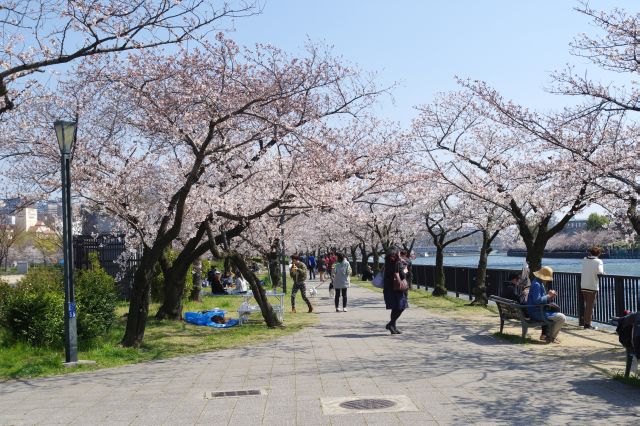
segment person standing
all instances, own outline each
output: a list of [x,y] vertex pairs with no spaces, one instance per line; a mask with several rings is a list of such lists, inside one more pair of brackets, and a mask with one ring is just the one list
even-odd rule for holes
[[307,274],[306,266],[299,258],[296,254],[291,256],[292,262],[292,267],[291,265],[290,275],[294,282],[291,293],[291,299],[292,313],[296,313],[295,302],[297,292],[300,290],[303,301],[307,304],[309,313],[313,312],[313,308],[309,300],[306,295],[306,286],[305,282]]
[[408,308],[408,298],[407,291],[398,291],[394,289],[394,277],[397,272],[401,279],[405,279],[407,271],[406,266],[400,255],[400,250],[395,247],[391,247],[387,252],[385,256],[384,275],[384,283],[383,292],[386,309],[391,311],[390,320],[385,327],[392,334],[403,334],[397,329],[396,322],[404,310]]
[[594,306],[599,288],[599,276],[604,274],[603,261],[598,258],[602,253],[602,248],[593,245],[588,251],[588,256],[582,260],[581,283],[581,292],[584,302],[584,323],[583,327],[586,329],[597,329],[591,325]]
[[315,257],[312,252],[307,258],[307,264],[309,271],[309,279],[315,279],[315,275],[316,261]]
[[323,255],[320,255],[317,261],[317,267],[319,275],[320,282],[323,283],[324,281],[324,274],[326,267],[326,263],[325,259]]
[[333,285],[335,290],[335,304],[336,312],[340,312],[339,306],[340,296],[342,293],[342,311],[347,313],[347,291],[350,285],[350,278],[352,270],[350,264],[342,253],[337,253],[336,257],[336,261],[331,272]]
[[[553,281],[553,268],[546,266],[533,273],[534,277],[529,292],[527,304],[529,305],[528,310],[531,319],[537,321],[542,321],[540,309],[536,305],[548,305],[556,298],[557,294],[554,290],[545,291],[545,284],[548,285]],[[557,337],[563,325],[566,321],[565,315],[550,309],[544,309],[543,314],[545,319],[552,321],[552,324],[546,334],[546,343],[560,343]]]

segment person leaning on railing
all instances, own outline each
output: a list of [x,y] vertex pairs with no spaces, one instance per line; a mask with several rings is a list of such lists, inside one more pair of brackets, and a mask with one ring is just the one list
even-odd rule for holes
[[604,274],[603,264],[602,260],[598,258],[602,252],[601,247],[593,246],[588,251],[588,256],[582,260],[581,283],[581,292],[584,302],[584,323],[583,325],[585,329],[597,329],[591,325],[593,310],[599,288],[599,276]]

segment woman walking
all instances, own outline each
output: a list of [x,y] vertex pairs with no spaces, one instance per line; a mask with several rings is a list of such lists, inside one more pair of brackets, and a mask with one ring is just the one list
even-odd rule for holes
[[342,293],[342,311],[347,313],[347,291],[350,285],[350,278],[352,271],[351,266],[342,253],[338,253],[336,262],[333,266],[331,273],[333,285],[335,290],[335,304],[336,312],[340,312],[339,306],[340,296]]
[[593,310],[599,288],[599,276],[604,274],[603,263],[598,257],[601,255],[602,251],[601,247],[593,246],[588,251],[589,255],[582,260],[581,283],[581,292],[584,302],[584,323],[583,327],[586,329],[596,329],[591,325]]
[[408,308],[408,302],[407,291],[398,291],[394,289],[394,277],[397,272],[401,279],[405,279],[407,274],[406,265],[400,255],[400,250],[395,247],[391,247],[387,252],[385,256],[384,275],[384,285],[383,292],[386,308],[387,310],[391,310],[390,319],[385,328],[392,334],[403,334],[396,326],[396,322],[406,308]]

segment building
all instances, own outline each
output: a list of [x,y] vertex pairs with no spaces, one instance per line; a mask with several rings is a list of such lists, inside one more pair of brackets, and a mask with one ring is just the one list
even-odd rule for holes
[[571,234],[587,230],[587,220],[585,219],[574,219],[567,222],[562,232],[564,233]]
[[37,209],[29,207],[19,210],[15,215],[15,224],[17,232],[22,232],[27,231],[38,223],[38,218]]
[[117,226],[115,219],[103,212],[99,212],[84,205],[80,207],[81,229],[82,235],[104,235],[113,233]]
[[36,206],[38,213],[38,217],[41,221],[52,223],[58,221],[62,216],[62,207],[61,200],[50,200],[46,201],[37,202]]

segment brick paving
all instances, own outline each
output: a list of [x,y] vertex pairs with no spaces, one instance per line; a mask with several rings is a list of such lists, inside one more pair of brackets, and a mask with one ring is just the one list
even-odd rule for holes
[[[0,383],[0,424],[154,425],[165,424],[253,425],[298,425],[559,424],[638,424],[640,420],[640,390],[608,379],[597,366],[571,355],[579,352],[579,344],[568,347],[513,344],[494,337],[486,323],[470,321],[459,322],[414,307],[405,312],[397,324],[405,334],[392,336],[383,328],[389,314],[384,308],[381,294],[360,288],[349,289],[350,311],[338,314],[326,294],[326,285],[314,300],[318,313],[296,315],[320,315],[319,324],[292,335],[259,345],[72,375]],[[321,401],[339,397],[381,397],[386,395],[409,397],[418,411],[339,414],[326,414]],[[262,389],[265,395],[207,399],[212,391]],[[606,352],[619,367],[623,367],[623,350]]]

